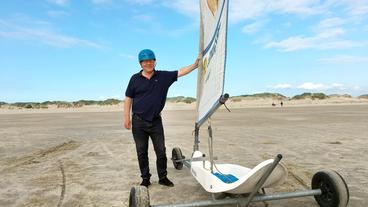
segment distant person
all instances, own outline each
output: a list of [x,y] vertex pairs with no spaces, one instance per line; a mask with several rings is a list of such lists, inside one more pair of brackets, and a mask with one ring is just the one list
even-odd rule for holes
[[[161,116],[161,112],[164,107],[169,87],[180,77],[185,75],[197,68],[201,57],[199,55],[194,64],[184,67],[177,71],[164,71],[156,70],[156,58],[154,52],[148,49],[143,49],[138,55],[138,59],[142,70],[131,77],[125,93],[124,112],[124,125],[126,129],[132,129],[132,133],[134,138],[142,180],[141,185],[147,187],[151,184],[150,180],[151,174],[150,174],[148,153],[149,137],[151,138],[156,155],[156,164],[159,180],[159,184],[171,187],[175,185],[167,178],[167,162],[164,132]],[[132,109],[132,117],[130,112]]]
[[283,101],[280,102],[281,108],[283,105]]

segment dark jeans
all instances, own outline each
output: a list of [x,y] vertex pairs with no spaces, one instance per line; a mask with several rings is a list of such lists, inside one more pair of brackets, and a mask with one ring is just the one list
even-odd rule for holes
[[132,128],[133,136],[135,141],[137,154],[141,173],[141,177],[144,179],[149,179],[151,176],[149,166],[148,150],[149,142],[149,136],[153,143],[155,154],[156,152],[156,164],[159,180],[167,176],[167,161],[165,143],[164,136],[164,132],[162,122],[162,120],[160,116],[150,122],[142,119],[136,115],[133,115],[132,120]]

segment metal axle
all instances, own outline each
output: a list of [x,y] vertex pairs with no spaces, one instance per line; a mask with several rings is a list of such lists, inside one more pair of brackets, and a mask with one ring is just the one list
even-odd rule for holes
[[[231,204],[235,205],[239,204],[243,202],[247,202],[248,198],[249,197],[244,197],[246,198],[231,198],[220,200],[207,200],[199,201],[191,203],[179,204],[171,204],[155,205],[151,205],[151,207],[201,207],[212,206],[227,205],[231,205]],[[319,189],[315,189],[313,190],[299,191],[287,193],[277,193],[269,195],[265,195],[255,196],[253,198],[250,202],[258,202],[275,200],[279,200],[293,198],[309,196],[321,195],[322,191]]]

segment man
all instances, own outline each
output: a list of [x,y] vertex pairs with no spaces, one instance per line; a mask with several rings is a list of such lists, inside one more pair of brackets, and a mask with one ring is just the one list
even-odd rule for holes
[[[148,49],[144,49],[139,53],[138,58],[142,70],[131,77],[125,94],[126,96],[124,104],[124,125],[126,129],[132,129],[132,131],[135,143],[142,180],[141,185],[147,187],[151,184],[150,181],[151,174],[149,169],[148,148],[149,136],[152,141],[156,155],[156,164],[159,180],[159,184],[171,187],[175,185],[167,178],[167,162],[164,133],[161,116],[161,112],[164,107],[169,87],[180,77],[189,73],[198,67],[200,57],[197,58],[194,64],[184,67],[177,71],[159,71],[155,69],[156,63],[156,58],[154,52]],[[133,114],[130,114],[131,109]]]

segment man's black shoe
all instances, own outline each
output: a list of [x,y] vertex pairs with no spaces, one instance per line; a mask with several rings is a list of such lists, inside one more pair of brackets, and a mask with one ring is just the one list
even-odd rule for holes
[[147,186],[151,185],[151,183],[149,179],[143,179],[140,185],[142,186],[149,187]]
[[160,178],[159,183],[160,185],[164,185],[169,187],[173,187],[175,185],[166,177],[161,179]]

